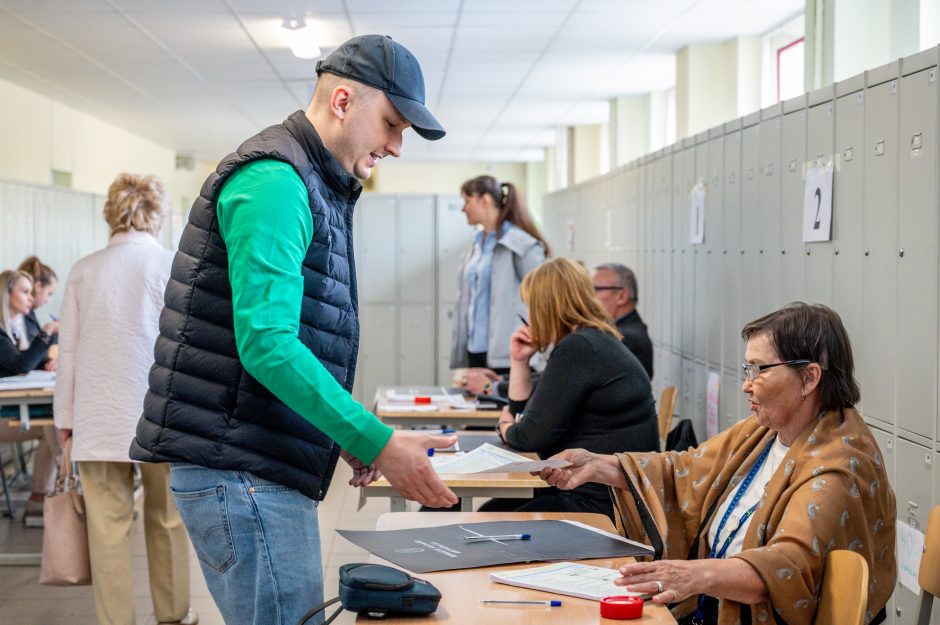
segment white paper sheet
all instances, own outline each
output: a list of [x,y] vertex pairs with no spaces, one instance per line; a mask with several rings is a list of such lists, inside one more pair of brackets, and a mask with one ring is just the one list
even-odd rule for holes
[[814,165],[808,169],[805,180],[803,210],[803,242],[819,242],[831,240],[832,209],[833,169],[832,163],[830,162],[822,166]]
[[897,521],[896,526],[897,560],[899,582],[916,594],[920,593],[920,588],[918,582],[918,575],[925,542],[925,535],[904,522]]
[[42,388],[54,388],[56,376],[55,372],[49,372],[41,370],[35,370],[23,375],[0,378],[0,390],[20,390]]
[[598,601],[609,596],[642,596],[641,593],[628,592],[624,587],[614,585],[614,580],[620,577],[618,570],[568,562],[561,562],[533,568],[495,573],[490,573],[491,580],[500,583]]
[[559,467],[568,466],[568,461],[558,460],[532,461],[525,457],[510,451],[487,443],[469,452],[447,457],[432,457],[432,465],[439,474],[462,474],[508,472],[524,472],[537,471],[547,467]]

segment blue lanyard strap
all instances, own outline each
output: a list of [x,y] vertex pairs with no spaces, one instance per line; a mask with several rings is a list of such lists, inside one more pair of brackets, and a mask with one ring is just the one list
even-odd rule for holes
[[[720,536],[728,520],[760,470],[767,458],[775,440],[774,436],[763,451],[742,482],[721,519],[715,534],[715,540],[710,549],[709,558],[723,559],[728,548],[739,531],[753,514],[759,503],[758,502],[744,512],[737,526],[729,532],[725,540],[720,543]],[[700,594],[698,599],[697,606],[693,620],[693,624],[700,625],[704,622],[704,606],[706,595]]]

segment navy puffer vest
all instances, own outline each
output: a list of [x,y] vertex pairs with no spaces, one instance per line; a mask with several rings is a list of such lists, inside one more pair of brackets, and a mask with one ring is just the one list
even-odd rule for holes
[[204,184],[181,237],[167,289],[143,413],[130,452],[131,458],[148,462],[183,462],[221,470],[242,470],[296,489],[312,499],[321,500],[326,492],[340,451],[337,444],[282,402],[243,369],[236,347],[227,252],[217,224],[216,202],[224,182],[241,166],[260,159],[276,159],[291,164],[307,187],[314,233],[301,269],[304,281],[299,337],[347,391],[352,389],[359,338],[358,309],[352,241],[353,208],[363,188],[328,152],[302,111],[296,112],[283,123],[261,131],[224,159]]

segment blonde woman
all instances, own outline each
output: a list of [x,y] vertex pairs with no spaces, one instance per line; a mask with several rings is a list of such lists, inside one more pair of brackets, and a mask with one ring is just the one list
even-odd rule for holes
[[[58,322],[51,322],[40,328],[36,328],[35,336],[29,336],[24,319],[33,309],[33,281],[28,273],[17,270],[8,270],[0,273],[0,377],[24,374],[41,366],[47,358],[48,349],[59,327]],[[41,517],[44,492],[50,491],[54,485],[56,474],[56,460],[59,450],[54,428],[50,426],[32,429],[26,432],[0,424],[0,442],[8,443],[35,440],[40,441],[34,460],[31,494],[26,504],[25,516]],[[14,407],[0,408],[0,416],[18,418],[18,409]],[[34,417],[48,417],[47,406],[31,408],[30,415]]]
[[[35,311],[47,304],[54,294],[58,286],[58,276],[49,265],[43,264],[37,256],[30,256],[21,263],[18,269],[29,274],[32,279],[33,285],[32,295],[33,302],[31,311],[22,317],[25,332],[30,341],[40,334],[42,329]],[[56,371],[56,358],[51,350],[42,364],[42,368],[48,371]],[[58,338],[53,334],[51,343],[55,344]],[[49,315],[54,321],[56,316]]]
[[[54,418],[64,440],[73,437],[73,459],[77,461],[85,495],[95,604],[99,624],[132,625],[136,622],[129,539],[134,507],[134,467],[128,455],[148,385],[148,375],[173,254],[156,241],[169,203],[163,185],[156,177],[120,174],[110,187],[103,214],[112,231],[107,247],[77,261],[70,273],[64,295]],[[158,623],[196,623],[198,618],[189,607],[189,572],[187,534],[169,492],[169,464],[139,464],[144,490],[144,524],[154,614]]]
[[[567,448],[580,447],[599,453],[612,453],[622,446],[634,451],[658,451],[659,444],[655,406],[649,379],[637,358],[626,348],[595,295],[589,275],[583,266],[567,258],[559,258],[546,262],[528,274],[521,284],[521,296],[529,311],[528,322],[513,333],[510,343],[511,366],[509,388],[510,405],[501,415],[498,428],[500,437],[513,448],[537,453],[542,458],[547,458]],[[587,484],[574,490],[540,489],[540,496],[513,509],[505,500],[485,504],[485,510],[516,509],[528,511],[596,512],[613,516],[613,507],[607,487]],[[538,351],[542,351],[553,344],[553,350],[538,385],[533,392],[528,361]]]

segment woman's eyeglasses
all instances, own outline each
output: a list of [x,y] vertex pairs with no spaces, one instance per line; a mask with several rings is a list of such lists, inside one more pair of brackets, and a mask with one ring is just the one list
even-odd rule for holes
[[745,363],[741,365],[746,379],[750,381],[754,382],[764,370],[783,365],[800,365],[811,364],[812,361],[804,359],[796,359],[783,362],[764,364],[757,364]]
[[622,286],[594,286],[593,288],[595,292],[601,291],[614,290],[621,290],[627,287]]

